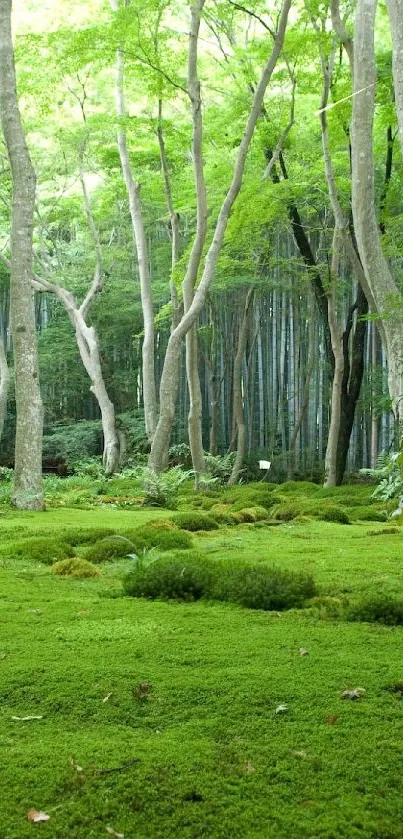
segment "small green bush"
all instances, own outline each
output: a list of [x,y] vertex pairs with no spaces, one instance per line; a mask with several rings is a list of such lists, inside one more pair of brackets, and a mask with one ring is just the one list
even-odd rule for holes
[[350,524],[350,520],[345,510],[337,506],[329,505],[320,510],[318,514],[318,518],[323,521],[332,522],[343,524]]
[[86,558],[88,562],[97,564],[134,554],[148,545],[142,543],[140,538],[135,542],[126,536],[116,535],[99,540],[89,548],[86,554]]
[[147,564],[137,563],[134,569],[124,578],[123,585],[125,594],[134,597],[142,597],[150,599],[158,599],[190,601],[198,600],[205,596],[209,596],[212,584],[213,566],[206,558],[199,555],[195,552],[190,551],[177,557],[163,558]]
[[86,560],[81,558],[74,557],[59,561],[53,564],[51,569],[54,574],[64,576],[71,576],[75,578],[82,579],[100,576],[100,570],[94,565]]
[[74,552],[69,544],[55,539],[49,539],[45,537],[30,537],[30,538],[7,545],[6,551],[8,556],[45,563],[46,564],[52,564],[56,561],[74,556]]
[[163,551],[178,550],[188,550],[192,548],[192,539],[190,535],[177,527],[156,527],[151,524],[147,524],[138,528],[130,534],[134,544],[149,548],[155,547]]
[[303,509],[300,503],[294,502],[289,503],[276,505],[271,511],[270,518],[275,521],[279,521],[288,522],[303,514]]
[[352,521],[358,520],[359,521],[375,521],[383,522],[387,521],[388,517],[386,511],[381,511],[369,506],[363,507],[354,507],[349,513],[350,517]]
[[65,542],[73,546],[94,544],[96,542],[102,539],[113,535],[114,531],[112,529],[102,528],[84,528],[80,529],[79,528],[62,531],[62,537]]
[[259,506],[255,506],[253,507],[245,508],[239,511],[239,515],[242,519],[243,522],[247,522],[252,523],[265,520],[268,516],[268,512],[266,508]]
[[219,526],[215,519],[209,515],[197,512],[183,512],[175,515],[173,520],[177,526],[183,530],[187,530],[192,532],[201,531],[208,531],[217,530]]
[[295,495],[301,495],[305,496],[309,495],[314,494],[318,491],[318,485],[308,481],[288,481],[280,484],[280,489],[281,493],[289,493]]
[[380,594],[380,595],[364,600],[349,608],[346,613],[347,620],[351,621],[380,623],[391,626],[403,625],[403,600],[400,600],[387,594]]
[[317,593],[315,584],[312,577],[284,571],[278,568],[263,565],[257,566],[250,566],[242,564],[234,564],[220,569],[220,575],[215,581],[212,592],[212,598],[223,601],[230,601],[251,609],[261,609],[267,611],[280,611],[303,605],[306,600],[312,597]]

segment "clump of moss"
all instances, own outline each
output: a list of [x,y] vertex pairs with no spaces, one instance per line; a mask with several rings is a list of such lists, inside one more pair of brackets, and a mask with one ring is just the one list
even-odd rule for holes
[[393,626],[403,625],[403,600],[391,596],[387,594],[380,594],[377,596],[363,600],[349,608],[346,613],[347,620],[352,621],[373,622]]
[[86,554],[87,562],[96,564],[127,556],[132,553],[136,553],[147,545],[141,544],[140,539],[135,542],[126,536],[116,535],[100,540],[90,547]]
[[287,522],[291,521],[304,513],[303,509],[300,503],[294,502],[283,504],[277,504],[271,512],[270,517],[272,519],[275,521],[280,521]]
[[53,564],[51,569],[54,574],[62,576],[70,576],[74,578],[82,579],[100,576],[101,572],[95,565],[82,558],[73,557],[59,561]]
[[202,531],[208,531],[217,530],[219,526],[213,517],[206,514],[195,512],[183,512],[177,514],[173,519],[176,525],[183,530],[186,530],[191,532]]
[[366,535],[368,536],[391,535],[399,534],[401,532],[399,528],[400,527],[391,526],[383,528],[376,530],[368,531]]
[[289,493],[295,495],[301,495],[305,496],[315,494],[319,489],[318,485],[308,481],[288,481],[281,484],[281,493]]
[[123,585],[125,593],[130,596],[156,599],[194,601],[209,595],[213,571],[213,565],[209,560],[193,551],[189,551],[185,554],[164,558],[150,564],[138,563],[125,579]]
[[354,507],[349,513],[351,520],[366,521],[375,521],[383,522],[387,521],[387,512],[378,510],[376,508],[369,506],[364,507]]
[[221,569],[220,575],[216,578],[212,592],[212,597],[222,601],[229,601],[253,609],[259,609],[267,611],[280,611],[304,605],[305,601],[313,597],[317,592],[313,578],[309,576],[286,571],[278,568],[265,565],[252,566],[241,563],[234,563]]
[[74,556],[74,552],[69,544],[55,539],[42,537],[31,537],[24,540],[12,543],[6,549],[9,556],[48,564],[52,564],[56,561]]
[[63,531],[62,537],[65,542],[73,546],[93,544],[103,538],[105,538],[113,535],[114,531],[112,529],[102,528],[74,528],[69,530]]
[[350,524],[350,519],[346,511],[339,507],[335,505],[329,505],[319,511],[318,518],[323,521],[345,524],[345,525]]
[[239,511],[239,515],[242,519],[242,521],[249,523],[266,520],[268,516],[268,512],[267,509],[261,506],[255,506],[253,507],[245,508]]
[[135,545],[144,548],[157,548],[163,551],[180,550],[188,550],[192,548],[192,539],[189,533],[180,530],[176,524],[171,521],[170,526],[162,527],[164,526],[155,527],[154,523],[150,523],[142,526],[133,531],[130,535]]

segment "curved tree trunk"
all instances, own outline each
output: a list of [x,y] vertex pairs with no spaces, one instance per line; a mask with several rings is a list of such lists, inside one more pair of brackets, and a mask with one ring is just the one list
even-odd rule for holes
[[387,353],[389,390],[396,419],[403,421],[403,324],[397,303],[401,303],[401,295],[382,250],[380,233],[375,211],[373,144],[374,98],[375,76],[374,31],[377,0],[359,0],[356,15],[353,80],[354,86],[352,129],[353,216],[358,248],[368,289],[374,304],[374,310],[380,315],[379,330]]
[[[260,115],[266,89],[275,67],[282,48],[286,29],[291,0],[284,0],[272,51],[263,71],[255,92],[245,130],[234,165],[232,181],[219,213],[211,244],[205,257],[201,281],[195,292],[192,303],[188,311],[184,313],[177,327],[172,332],[168,343],[160,385],[160,414],[150,453],[149,467],[158,472],[165,467],[160,458],[166,444],[165,416],[169,417],[176,404],[172,402],[172,378],[180,351],[181,341],[195,323],[198,316],[204,306],[208,292],[214,277],[217,262],[221,249],[230,214],[241,187],[246,159],[256,124]],[[198,0],[197,5],[191,8],[201,17],[204,0]],[[197,61],[197,43],[192,47],[196,49],[196,63]]]
[[10,305],[10,319],[14,356],[16,404],[17,415],[13,501],[14,505],[23,509],[39,510],[43,508],[42,462],[43,409],[40,391],[33,291],[31,286],[33,253],[33,217],[34,213],[36,180],[21,122],[17,94],[11,26],[11,0],[0,0],[0,112],[3,131],[11,166],[13,187],[11,241]]

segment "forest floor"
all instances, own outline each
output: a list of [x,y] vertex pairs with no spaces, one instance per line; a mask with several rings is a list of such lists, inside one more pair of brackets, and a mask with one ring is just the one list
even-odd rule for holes
[[[147,511],[58,509],[38,514],[2,512],[0,523],[0,839],[27,839],[37,834],[54,839],[86,839],[110,836],[140,839],[213,837],[217,839],[338,838],[403,839],[403,627],[347,622],[336,615],[338,602],[373,592],[390,591],[403,598],[403,527],[374,538],[386,525],[366,521],[345,526],[321,521],[290,522],[274,528],[245,525],[192,536],[199,549],[223,561],[234,556],[312,573],[322,595],[309,608],[279,613],[247,610],[230,604],[153,602],[121,596],[121,578],[132,560],[124,559],[106,564],[101,577],[85,580],[54,576],[48,566],[6,556],[9,539],[50,534],[57,528],[134,526],[169,513]],[[29,810],[44,811],[50,818],[44,823],[29,823]],[[360,700],[343,700],[343,690],[365,688]]]

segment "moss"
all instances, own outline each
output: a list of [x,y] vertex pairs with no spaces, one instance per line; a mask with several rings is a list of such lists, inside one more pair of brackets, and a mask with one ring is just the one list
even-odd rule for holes
[[305,481],[288,481],[280,484],[280,491],[282,494],[289,493],[295,495],[301,495],[305,496],[309,495],[316,494],[318,490],[318,485],[311,482]]
[[196,512],[190,512],[186,513],[184,512],[176,515],[173,520],[177,526],[183,530],[187,530],[192,532],[216,530],[219,526],[217,522],[209,515]]
[[355,507],[349,511],[350,519],[353,521],[357,520],[366,521],[375,521],[383,522],[387,521],[388,517],[386,512],[382,510],[382,511],[373,507],[367,506],[363,507],[359,506],[360,507]]
[[245,508],[239,511],[239,515],[243,522],[251,523],[265,520],[268,516],[268,510],[261,506],[255,506],[253,507]]
[[162,551],[181,550],[189,550],[193,544],[190,534],[179,529],[175,523],[171,523],[172,526],[163,527],[159,526],[156,527],[151,523],[135,529],[130,536],[133,540],[134,544],[147,548],[155,547]]
[[118,535],[99,540],[87,550],[86,557],[87,562],[96,564],[120,558],[125,557],[132,553],[136,553],[144,547],[148,547],[144,544],[142,544],[140,539],[136,540],[136,544],[132,539],[122,535]]
[[318,518],[323,521],[338,523],[348,525],[346,524],[350,524],[350,519],[348,515],[345,510],[340,507],[334,505],[331,506],[329,505],[318,513]]
[[279,504],[274,507],[270,514],[270,518],[275,521],[282,521],[286,522],[291,521],[297,517],[303,514],[303,509],[301,505],[297,502],[291,502],[287,504]]
[[74,556],[74,552],[69,544],[49,538],[39,537],[32,537],[27,539],[9,544],[6,549],[8,556],[49,564],[53,564],[55,561]]
[[93,544],[103,538],[104,538],[114,535],[114,530],[106,528],[79,528],[75,529],[73,528],[62,532],[62,537],[65,542],[73,546]]
[[59,561],[53,564],[51,569],[54,574],[62,576],[73,576],[71,577],[82,579],[100,576],[100,570],[93,564],[82,558],[73,557]]

